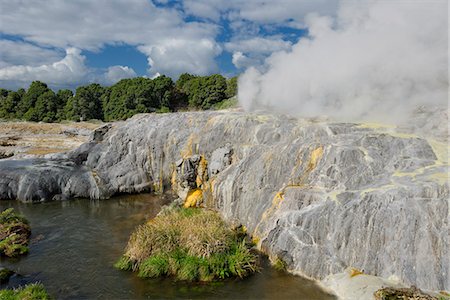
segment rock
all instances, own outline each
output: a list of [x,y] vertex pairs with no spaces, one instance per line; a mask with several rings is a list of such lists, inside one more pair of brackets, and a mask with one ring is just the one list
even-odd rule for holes
[[448,165],[448,144],[437,136],[426,137],[369,124],[334,123],[303,120],[289,117],[238,112],[190,112],[186,113],[138,115],[125,122],[100,131],[92,136],[90,141],[64,156],[38,160],[0,160],[0,198],[27,201],[51,200],[54,196],[70,198],[79,197],[108,198],[117,193],[138,193],[144,191],[161,191],[171,184],[185,202],[189,194],[196,195],[196,206],[201,191],[202,204],[218,209],[227,220],[244,225],[257,243],[258,247],[274,258],[282,259],[291,273],[302,274],[320,280],[331,274],[339,273],[351,266],[367,274],[387,278],[395,275],[406,286],[414,285],[426,290],[450,290],[450,241]]
[[232,162],[233,149],[232,149],[230,144],[228,144],[223,147],[221,147],[213,151],[211,155],[211,160],[208,166],[208,171],[210,176],[216,175],[230,165]]
[[15,154],[8,151],[0,151],[0,159],[9,158],[13,156],[15,156],[13,155]]
[[112,127],[112,125],[110,124],[106,124],[96,129],[91,133],[90,140],[97,142],[101,142],[104,138],[106,134]]
[[172,177],[173,190],[178,194],[179,198],[184,200],[186,204],[186,207],[198,206],[202,201],[202,184],[208,180],[207,173],[207,163],[203,156],[197,155],[192,155],[176,162],[176,170]]
[[84,136],[90,136],[92,133],[92,131],[88,129],[84,128],[71,127],[67,127],[62,129],[61,133],[69,137]]

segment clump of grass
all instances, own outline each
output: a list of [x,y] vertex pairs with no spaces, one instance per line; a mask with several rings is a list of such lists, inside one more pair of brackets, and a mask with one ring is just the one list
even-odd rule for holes
[[16,289],[8,289],[0,290],[0,299],[5,300],[47,300],[51,298],[46,291],[43,285],[39,283],[30,284]]
[[287,265],[285,261],[278,257],[272,262],[272,265],[276,270],[281,271],[286,271],[287,267]]
[[160,215],[145,224],[138,227],[136,231],[131,236],[125,253],[115,265],[118,269],[138,271],[139,277],[150,277],[173,276],[180,280],[195,281],[210,281],[235,276],[243,278],[257,270],[256,262],[258,257],[250,251],[249,246],[241,232],[231,229],[220,217],[216,212],[197,208],[175,208]]
[[28,248],[29,238],[31,234],[31,230],[28,222],[23,216],[16,214],[13,208],[9,208],[0,213],[0,255],[3,255],[11,257],[15,257],[19,255],[24,254],[28,252]]
[[437,298],[433,296],[427,294],[423,292],[419,289],[413,286],[409,288],[395,288],[387,287],[377,290],[374,294],[376,300],[389,300],[404,299],[427,300],[437,300]]
[[4,268],[0,267],[0,283],[6,283],[9,279],[14,273],[14,272],[6,268]]

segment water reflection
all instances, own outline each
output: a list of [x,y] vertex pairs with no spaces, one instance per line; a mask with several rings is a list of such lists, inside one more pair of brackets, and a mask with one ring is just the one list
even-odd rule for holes
[[174,281],[169,279],[155,280],[143,280],[132,273],[115,270],[112,266],[122,253],[130,235],[136,226],[155,216],[162,205],[170,201],[171,195],[161,197],[146,194],[122,196],[103,201],[77,200],[36,204],[25,204],[14,201],[0,201],[0,209],[13,207],[30,220],[32,231],[30,253],[18,260],[2,258],[0,264],[25,276],[11,279],[10,286],[37,281],[41,281],[52,295],[59,299],[138,299],[185,298],[196,299],[200,298],[257,299],[333,299],[318,288],[313,282],[275,270],[267,266],[266,261],[262,272],[243,280],[232,280],[209,284],[196,284]]

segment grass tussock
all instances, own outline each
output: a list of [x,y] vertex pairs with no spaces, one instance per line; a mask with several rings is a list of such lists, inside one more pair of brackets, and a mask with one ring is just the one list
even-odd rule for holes
[[276,270],[281,271],[286,271],[287,267],[287,265],[285,261],[278,257],[272,262],[272,265]]
[[166,276],[173,276],[180,280],[195,281],[209,281],[236,276],[242,278],[257,270],[256,262],[257,258],[250,250],[241,232],[231,229],[220,217],[216,212],[193,208],[175,208],[158,216],[147,223],[138,227],[136,231],[131,236],[125,253],[114,266],[119,269],[137,271],[140,277],[151,278]]
[[13,208],[9,208],[0,213],[0,255],[3,255],[11,257],[15,257],[19,255],[24,254],[28,252],[28,248],[29,238],[31,234],[31,230],[28,221],[22,216],[15,213]]
[[8,289],[0,290],[0,299],[5,300],[46,300],[51,298],[46,291],[43,285],[39,283],[35,283],[33,284],[29,284],[23,287],[15,289]]

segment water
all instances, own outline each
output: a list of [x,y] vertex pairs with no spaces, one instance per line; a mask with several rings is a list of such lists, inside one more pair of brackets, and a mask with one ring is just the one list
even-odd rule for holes
[[9,287],[39,281],[43,283],[51,295],[58,299],[159,299],[163,298],[254,299],[334,299],[322,291],[311,281],[274,270],[264,261],[262,271],[243,280],[236,279],[210,284],[196,284],[164,279],[152,280],[138,278],[134,273],[115,270],[112,265],[121,255],[131,233],[135,227],[157,214],[161,206],[169,201],[168,196],[161,197],[145,194],[129,196],[122,196],[102,201],[78,200],[37,204],[25,204],[14,201],[0,201],[0,210],[12,207],[27,217],[31,224],[32,234],[29,254],[18,259],[1,259],[0,265],[11,269],[24,276],[11,278]]

